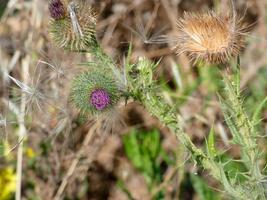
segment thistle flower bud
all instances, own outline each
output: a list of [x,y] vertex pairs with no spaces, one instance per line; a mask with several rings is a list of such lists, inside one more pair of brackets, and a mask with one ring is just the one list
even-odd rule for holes
[[185,13],[183,19],[178,21],[178,30],[177,43],[175,47],[177,54],[185,53],[193,60],[198,60],[205,61],[211,63],[222,63],[227,62],[230,58],[238,55],[244,46],[244,34],[247,31],[242,27],[241,20],[237,20],[235,17],[219,15],[213,12],[209,12],[202,14],[193,14]]
[[81,52],[89,49],[92,44],[94,44],[95,40],[94,36],[95,32],[96,20],[96,16],[92,9],[86,2],[82,3],[83,2],[76,3],[71,1],[67,5],[60,3],[60,0],[52,0],[50,4],[50,11],[52,18],[50,25],[50,34],[52,39],[58,47],[64,48],[68,50]]
[[90,103],[98,110],[102,110],[106,108],[110,103],[110,97],[107,91],[103,89],[94,89],[96,90],[92,91],[90,98]]
[[71,95],[72,97],[72,101],[81,112],[86,113],[97,114],[102,113],[111,109],[117,104],[120,98],[121,94],[118,88],[118,85],[115,79],[107,73],[97,70],[93,70],[84,73],[75,78],[73,82]]
[[60,0],[50,0],[49,5],[49,9],[51,17],[55,20],[58,20],[64,18],[66,15],[66,11],[64,7],[64,6]]

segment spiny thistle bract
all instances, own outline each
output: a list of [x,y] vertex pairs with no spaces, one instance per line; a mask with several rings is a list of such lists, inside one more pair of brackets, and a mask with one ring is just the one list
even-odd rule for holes
[[66,3],[64,0],[63,4],[60,0],[51,0],[49,6],[50,14],[52,18],[50,24],[50,34],[52,39],[55,43],[57,45],[68,50],[81,52],[89,49],[91,44],[94,44],[95,40],[94,36],[95,32],[96,20],[96,15],[90,6],[86,2],[82,3],[81,2],[77,3],[73,1]]
[[178,21],[178,27],[177,42],[175,48],[178,54],[182,54],[184,53],[189,56],[189,58],[196,61],[197,60],[205,61],[211,63],[224,63],[228,61],[231,57],[234,57],[240,54],[240,52],[244,46],[244,35],[247,29],[242,26],[242,21],[239,17],[237,20],[235,16],[217,14],[213,11],[205,13],[199,14],[195,14],[185,13],[183,18]]
[[121,96],[121,93],[118,88],[118,84],[116,80],[108,73],[102,71],[96,70],[92,70],[83,73],[75,78],[73,82],[72,87],[71,97],[73,102],[79,110],[83,113],[100,114],[113,108],[118,102]]

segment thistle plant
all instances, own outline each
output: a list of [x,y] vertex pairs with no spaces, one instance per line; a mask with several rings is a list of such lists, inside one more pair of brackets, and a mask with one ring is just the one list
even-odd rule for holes
[[[153,75],[156,68],[159,63],[155,64],[145,58],[140,58],[138,62],[134,64],[130,62],[130,52],[126,61],[124,70],[120,70],[108,55],[104,53],[96,39],[95,32],[96,16],[90,7],[83,3],[57,0],[51,0],[50,5],[51,20],[50,30],[53,41],[58,46],[71,51],[92,53],[93,61],[85,64],[85,71],[73,80],[71,95],[72,102],[80,112],[95,115],[101,115],[110,111],[121,101],[129,98],[142,104],[147,111],[157,118],[176,135],[177,139],[184,145],[191,155],[192,159],[199,167],[207,170],[217,181],[221,183],[226,193],[232,198],[241,200],[256,199],[262,200],[267,199],[265,177],[262,172],[260,164],[260,151],[256,141],[260,134],[255,129],[255,122],[250,119],[244,109],[240,91],[239,62],[232,74],[221,72],[226,91],[219,95],[225,119],[233,137],[233,142],[241,147],[242,153],[242,161],[247,167],[248,171],[244,175],[245,179],[242,183],[236,178],[234,179],[228,176],[229,172],[224,169],[225,164],[220,161],[219,155],[212,152],[217,148],[212,145],[215,141],[210,141],[206,153],[194,144],[183,128],[182,116],[164,100],[159,86]],[[202,14],[192,14],[186,13],[183,18],[179,20],[177,36],[175,48],[178,54],[187,54],[190,59],[207,63],[215,63],[225,65],[232,58],[239,60],[239,55],[244,46],[246,27],[242,26],[242,21],[236,17],[236,13],[234,9],[232,14],[219,15],[214,12],[210,12]]]

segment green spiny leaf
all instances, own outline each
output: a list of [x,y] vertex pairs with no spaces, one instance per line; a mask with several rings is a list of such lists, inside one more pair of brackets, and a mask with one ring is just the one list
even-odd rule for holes
[[215,132],[213,127],[212,127],[209,134],[206,147],[207,149],[208,154],[211,158],[215,158],[217,155],[218,154],[216,149],[215,146]]
[[265,98],[256,108],[253,114],[252,121],[253,124],[256,124],[260,121],[260,117],[262,110],[267,102],[267,97],[265,97]]

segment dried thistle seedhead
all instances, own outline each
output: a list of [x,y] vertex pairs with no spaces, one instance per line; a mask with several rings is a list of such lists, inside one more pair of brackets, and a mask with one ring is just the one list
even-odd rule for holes
[[206,13],[200,14],[195,14],[185,13],[183,19],[179,20],[178,25],[178,30],[177,43],[175,47],[177,54],[187,54],[191,59],[196,61],[199,60],[211,63],[222,63],[227,62],[230,58],[238,55],[244,46],[244,34],[246,33],[246,29],[242,25],[242,20],[230,15],[225,16],[217,14],[214,12],[210,12]]
[[[92,8],[86,2],[76,1],[67,2],[65,1],[60,2],[60,0],[51,0],[50,3],[50,13],[52,17],[50,24],[50,34],[52,39],[57,46],[73,51],[82,51],[87,50],[90,44],[95,43],[94,38],[96,22],[96,15]],[[67,13],[63,14],[60,13]]]

